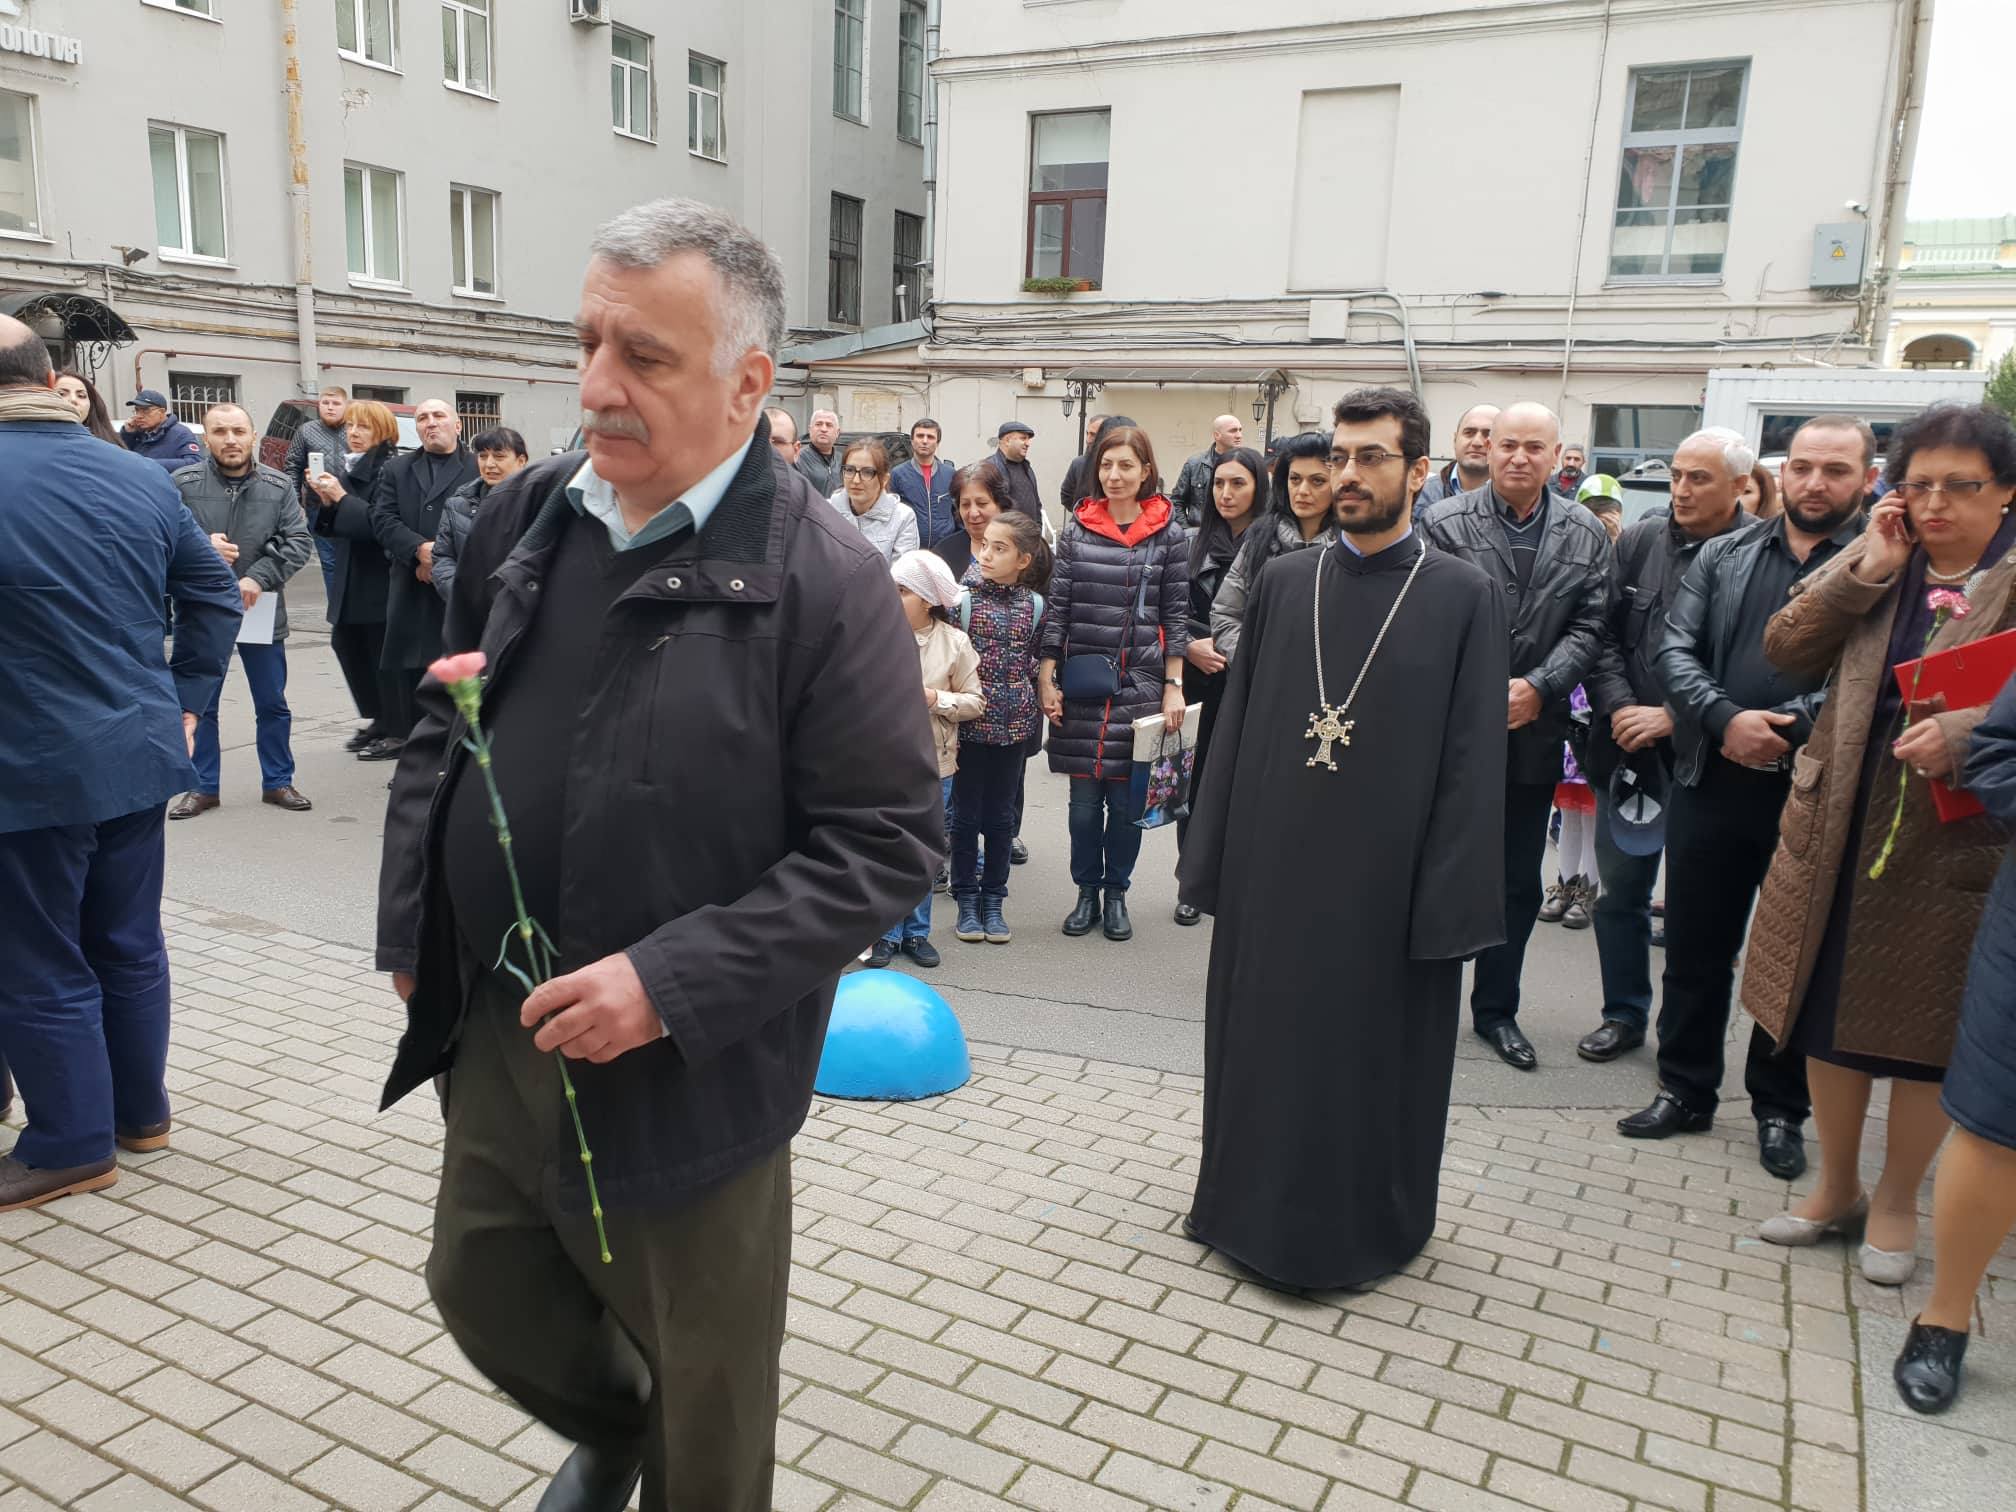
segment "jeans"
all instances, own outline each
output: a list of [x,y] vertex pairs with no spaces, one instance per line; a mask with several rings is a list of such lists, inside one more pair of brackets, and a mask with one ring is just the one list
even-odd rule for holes
[[1071,876],[1080,889],[1103,889],[1106,893],[1125,894],[1142,844],[1143,831],[1134,824],[1130,809],[1131,777],[1116,779],[1071,778],[1068,815]]
[[[1010,846],[1015,824],[1015,793],[1027,766],[1023,747],[961,743],[959,771],[953,781],[952,854],[951,894],[963,904],[983,900],[998,903],[1006,897],[1010,864]],[[982,838],[985,842],[984,866],[979,856]]]
[[169,1118],[164,1078],[169,1038],[169,968],[160,921],[165,805],[99,823],[0,833],[0,919],[6,920],[7,971],[0,974],[0,1052],[19,1086],[29,1121],[11,1153],[30,1168],[59,1169],[100,1161],[112,1155],[115,1126],[137,1130]]
[[335,578],[337,559],[335,542],[328,538],[319,535],[313,538],[325,587],[325,602],[333,605],[336,597]]
[[[928,886],[922,900],[911,912],[885,933],[884,940],[899,947],[905,940],[928,940],[932,920],[933,892]],[[952,797],[954,778],[946,777],[941,780],[942,801],[949,807]]]
[[1506,942],[1481,952],[1475,964],[1471,1002],[1474,1029],[1481,1033],[1516,1021],[1525,952],[1544,896],[1540,878],[1556,784],[1507,781],[1505,794],[1504,868]]
[[[1753,906],[1769,867],[1790,779],[1783,773],[1750,770],[1711,754],[1698,787],[1675,789],[1667,827],[1667,948],[1657,1036],[1660,1085],[1695,1113],[1712,1113],[1718,1105],[1737,960]],[[1796,1054],[1778,1055],[1762,1027],[1752,1027],[1745,1077],[1755,1116],[1802,1122],[1811,1111],[1803,1062]]]
[[[291,750],[291,714],[285,698],[287,672],[284,644],[240,644],[237,648],[252,695],[256,722],[256,745],[263,789],[268,791],[293,785],[294,765]],[[222,684],[197,722],[192,759],[197,779],[195,791],[214,796],[220,791],[220,749],[218,719],[222,690]]]
[[1650,961],[1651,918],[1650,905],[1660,866],[1660,854],[1641,856],[1627,854],[1616,847],[1611,830],[1612,805],[1607,785],[1597,787],[1596,836],[1595,846],[1601,890],[1593,915],[1603,994],[1602,1018],[1643,1032],[1648,1025],[1652,1000]]

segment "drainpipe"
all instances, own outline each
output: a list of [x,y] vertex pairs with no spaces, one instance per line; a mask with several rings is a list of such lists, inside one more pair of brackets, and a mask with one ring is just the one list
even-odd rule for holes
[[[926,55],[926,75],[924,93],[924,159],[923,182],[925,200],[924,249],[925,265],[935,295],[935,252],[938,137],[937,88],[935,78],[935,64],[939,56],[941,0],[928,0],[925,47]],[[923,291],[920,289],[917,307],[921,313],[924,308]]]
[[307,148],[303,123],[303,95],[298,30],[298,0],[281,0],[290,170],[289,197],[294,214],[295,272],[294,280],[300,392],[312,397],[320,385],[316,343],[312,247],[312,221]]
[[1907,227],[1906,210],[1926,90],[1934,0],[1899,0],[1903,10],[1901,77],[1895,115],[1891,123],[1889,160],[1886,166],[1878,227],[1882,245],[1866,338],[1872,362],[1880,364],[1885,350],[1901,250]]

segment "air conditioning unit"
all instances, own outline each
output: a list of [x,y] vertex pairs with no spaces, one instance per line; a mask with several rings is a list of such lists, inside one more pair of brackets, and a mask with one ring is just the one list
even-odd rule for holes
[[578,24],[593,25],[604,25],[609,23],[607,12],[607,0],[567,0],[570,21]]

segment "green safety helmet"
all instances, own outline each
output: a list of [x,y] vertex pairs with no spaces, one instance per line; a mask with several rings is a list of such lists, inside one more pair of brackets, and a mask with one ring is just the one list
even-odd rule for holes
[[1576,502],[1585,503],[1593,498],[1623,499],[1622,486],[1614,476],[1606,474],[1595,474],[1586,478],[1577,491]]

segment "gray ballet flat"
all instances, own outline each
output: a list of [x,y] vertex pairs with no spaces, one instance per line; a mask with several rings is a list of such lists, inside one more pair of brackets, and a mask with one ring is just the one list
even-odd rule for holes
[[1859,1232],[1865,1225],[1869,1206],[1868,1196],[1864,1192],[1847,1211],[1832,1219],[1819,1221],[1802,1218],[1787,1212],[1770,1218],[1759,1227],[1758,1236],[1766,1242],[1785,1247],[1810,1247],[1829,1237],[1846,1236]]
[[1873,1284],[1889,1287],[1899,1287],[1907,1283],[1914,1275],[1918,1260],[1915,1250],[1898,1252],[1880,1250],[1865,1242],[1859,1250],[1859,1265],[1863,1277]]

